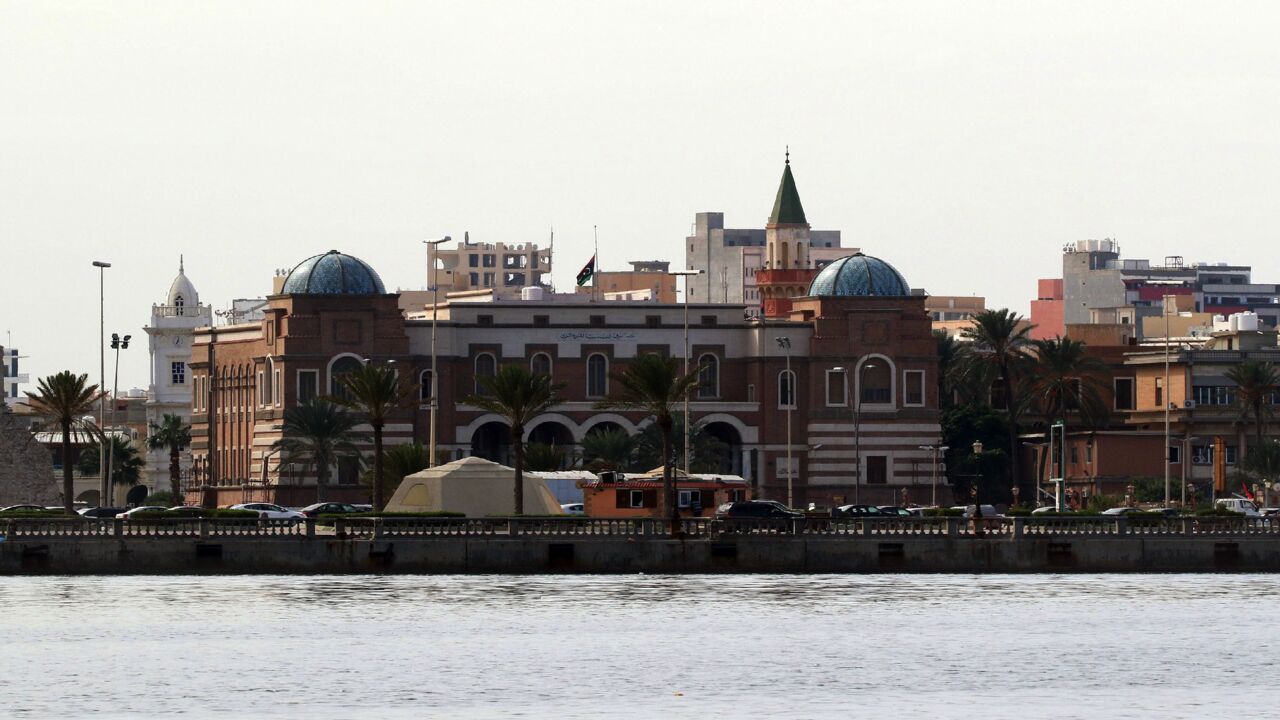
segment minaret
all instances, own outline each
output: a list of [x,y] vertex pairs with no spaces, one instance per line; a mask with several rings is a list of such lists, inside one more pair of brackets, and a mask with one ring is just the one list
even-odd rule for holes
[[768,317],[782,317],[791,311],[791,298],[806,295],[810,282],[816,274],[810,259],[810,230],[791,169],[788,148],[782,177],[766,229],[766,256],[765,269],[756,272],[756,279],[760,294],[763,313]]
[[810,230],[790,166],[788,146],[785,161],[784,170],[769,220],[766,226],[766,237],[768,268],[777,270],[796,269],[811,269],[809,257]]

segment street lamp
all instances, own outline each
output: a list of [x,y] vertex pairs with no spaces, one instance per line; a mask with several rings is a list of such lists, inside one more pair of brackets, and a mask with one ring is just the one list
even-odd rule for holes
[[[690,353],[689,338],[689,277],[703,274],[704,270],[683,270],[681,271],[673,271],[669,274],[685,277],[683,298],[684,312],[683,324],[684,340],[684,357],[683,374],[686,378],[689,373],[689,357]],[[683,468],[687,479],[690,472],[690,415],[689,396],[687,391],[684,395],[683,410],[684,414],[683,431]]]
[[792,463],[792,428],[793,412],[795,404],[795,389],[794,376],[791,369],[791,353],[792,345],[789,336],[781,336],[774,339],[778,346],[786,351],[786,386],[788,394],[786,409],[787,446],[786,450],[787,468],[787,507],[794,507],[793,500],[793,483],[794,467]]
[[[98,268],[100,273],[100,381],[99,388],[100,396],[98,419],[98,426],[101,430],[105,423],[105,392],[106,388],[105,379],[105,297],[104,293],[105,281],[105,269],[111,267],[111,263],[96,260],[92,262],[92,266]],[[104,475],[100,484],[101,502],[104,506],[108,506],[109,483]],[[100,442],[100,461],[99,466],[100,472],[106,465],[106,451],[105,444]]]
[[975,440],[972,445],[972,450],[975,461],[977,467],[976,474],[971,490],[971,494],[974,504],[974,511],[973,515],[974,523],[975,535],[979,537],[983,536],[982,519],[982,513],[979,489],[982,477],[981,458],[984,448],[983,444],[981,440]]
[[846,399],[852,393],[853,400],[851,404],[854,424],[854,461],[855,467],[854,504],[860,504],[861,467],[860,442],[861,372],[878,367],[872,362],[863,363],[860,359],[855,367],[852,383],[847,368],[840,366],[833,368],[833,371],[843,373],[845,382]]
[[438,407],[437,390],[437,326],[438,304],[438,282],[436,277],[437,271],[436,264],[439,244],[451,241],[451,236],[447,235],[438,239],[422,241],[429,247],[429,288],[432,292],[432,303],[430,380],[429,431],[429,450],[428,467],[435,467],[436,461],[437,413]]
[[939,458],[940,454],[950,449],[949,446],[941,446],[921,445],[919,449],[933,452],[934,460],[933,466],[931,504],[933,507],[937,507],[937,487],[939,468]]
[[[128,348],[131,335],[126,335],[121,338],[118,334],[113,333],[110,347],[115,351],[115,362],[110,421],[111,428],[115,426],[116,400],[118,396],[118,379],[119,357],[120,350]],[[108,491],[112,490],[111,475],[111,469],[114,451],[114,442],[112,442],[111,452],[106,452],[106,462],[99,467],[104,470],[104,476]],[[107,435],[104,434],[101,444],[105,447],[108,441]]]

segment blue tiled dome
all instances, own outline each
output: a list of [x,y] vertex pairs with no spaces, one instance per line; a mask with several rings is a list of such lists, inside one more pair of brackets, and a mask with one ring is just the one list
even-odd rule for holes
[[281,294],[332,295],[370,295],[386,293],[383,283],[377,273],[366,263],[355,257],[332,250],[327,253],[311,257],[298,264],[285,279]]
[[877,258],[857,253],[834,261],[823,269],[812,282],[808,292],[808,296],[910,296],[910,288],[903,276],[891,265]]

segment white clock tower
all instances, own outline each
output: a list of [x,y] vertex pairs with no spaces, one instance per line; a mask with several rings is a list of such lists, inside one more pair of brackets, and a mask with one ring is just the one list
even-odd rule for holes
[[[148,334],[151,372],[146,413],[149,428],[152,423],[160,423],[165,414],[175,414],[190,422],[192,402],[191,378],[188,366],[191,356],[191,344],[194,328],[213,324],[211,307],[200,303],[198,294],[184,271],[183,262],[180,257],[179,272],[172,282],[164,303],[153,305],[150,323],[144,330]],[[170,490],[169,455],[167,449],[148,450],[142,481],[151,492]],[[185,474],[190,468],[190,448],[182,452],[181,467]],[[180,505],[181,499],[176,498],[175,503]]]

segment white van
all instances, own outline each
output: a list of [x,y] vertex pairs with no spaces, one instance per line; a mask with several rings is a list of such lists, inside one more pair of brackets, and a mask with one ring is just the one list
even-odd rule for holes
[[1216,506],[1237,512],[1249,517],[1261,517],[1261,513],[1254,502],[1245,498],[1223,498],[1216,501]]

